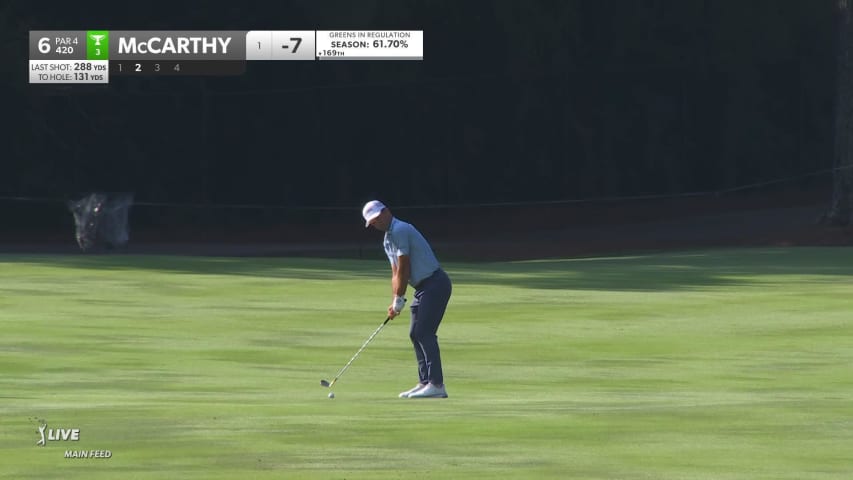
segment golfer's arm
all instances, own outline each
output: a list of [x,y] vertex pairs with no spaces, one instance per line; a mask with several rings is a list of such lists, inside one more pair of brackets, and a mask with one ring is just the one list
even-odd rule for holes
[[396,266],[392,267],[392,293],[397,296],[404,297],[410,277],[410,261],[409,256],[403,255],[398,257],[398,261]]

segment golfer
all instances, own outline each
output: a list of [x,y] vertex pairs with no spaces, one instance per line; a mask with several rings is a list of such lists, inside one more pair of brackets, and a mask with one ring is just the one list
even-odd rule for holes
[[394,217],[389,209],[377,199],[365,204],[362,211],[366,226],[371,226],[385,233],[383,246],[391,265],[392,277],[391,281],[393,298],[388,310],[388,316],[393,318],[400,314],[406,302],[405,295],[408,283],[415,289],[414,298],[410,306],[411,316],[410,337],[413,344],[418,367],[419,383],[413,388],[398,395],[402,398],[447,398],[448,394],[445,388],[437,332],[451,295],[452,286],[449,278],[440,265],[427,241],[415,227]]

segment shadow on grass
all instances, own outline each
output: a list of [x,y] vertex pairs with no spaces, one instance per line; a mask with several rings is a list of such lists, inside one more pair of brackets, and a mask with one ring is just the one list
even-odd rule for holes
[[738,285],[758,285],[768,282],[767,276],[826,276],[826,282],[838,281],[837,277],[853,275],[853,248],[834,247],[818,248],[803,247],[782,249],[748,249],[649,254],[609,257],[597,257],[555,260],[527,261],[481,264],[460,264],[450,266],[451,274],[454,281],[479,284],[492,284],[541,289],[566,289],[634,291],[683,290]]
[[374,279],[386,278],[390,271],[382,262],[371,262],[343,259],[245,257],[223,257],[136,255],[0,255],[0,263],[5,262],[20,264],[35,264],[62,268],[104,270],[147,270],[174,273],[200,275],[237,275],[253,277],[280,278],[290,278],[314,280]]
[[[447,263],[445,268],[456,284],[490,284],[536,289],[647,291],[696,289],[737,285],[758,285],[768,282],[767,276],[785,275],[824,276],[827,282],[837,281],[838,277],[853,275],[853,248],[837,247],[798,247],[721,250],[565,259],[486,263]],[[200,275],[239,275],[251,277],[283,278],[317,280],[388,280],[390,273],[386,262],[343,259],[246,257],[200,257],[117,255],[39,255],[35,256],[0,256],[0,263],[29,263],[67,268],[107,270],[147,270]]]

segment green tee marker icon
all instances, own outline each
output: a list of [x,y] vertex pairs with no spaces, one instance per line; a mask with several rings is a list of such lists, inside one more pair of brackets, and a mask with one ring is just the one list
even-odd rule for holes
[[108,60],[109,42],[109,31],[87,31],[87,60]]

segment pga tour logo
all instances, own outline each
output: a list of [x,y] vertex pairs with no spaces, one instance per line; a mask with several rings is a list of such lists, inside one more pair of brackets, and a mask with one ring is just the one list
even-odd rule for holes
[[45,446],[47,441],[80,441],[80,430],[77,428],[63,429],[65,428],[47,428],[48,426],[46,422],[42,420],[38,428],[38,433],[40,438],[36,443],[37,446]]

